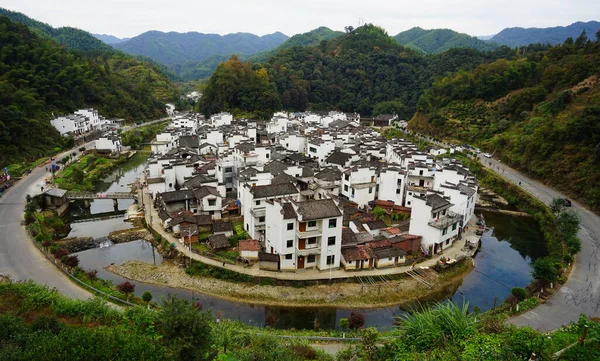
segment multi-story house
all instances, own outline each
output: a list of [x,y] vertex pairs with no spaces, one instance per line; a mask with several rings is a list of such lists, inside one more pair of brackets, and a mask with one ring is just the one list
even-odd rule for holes
[[331,199],[313,200],[298,202],[285,199],[266,201],[266,214],[267,222],[265,248],[267,252],[280,255],[280,270],[298,270],[308,268],[316,268],[321,270],[338,268],[341,260],[342,214],[335,202]]
[[406,185],[405,206],[411,209],[414,197],[425,197],[428,191],[434,189],[434,180],[435,168],[433,164],[429,164],[422,162],[412,163],[408,164],[407,169]]
[[400,168],[400,166],[392,164],[389,164],[382,167],[379,176],[379,185],[377,198],[381,200],[391,201],[398,205],[403,205],[406,182],[406,172]]
[[266,201],[286,197],[298,201],[299,197],[298,189],[291,183],[282,183],[280,184],[274,184],[252,187],[248,185],[244,185],[244,192],[242,208],[244,217],[245,228],[251,238],[264,241],[264,237],[266,224]]
[[341,194],[353,202],[357,203],[361,207],[366,207],[370,202],[374,201],[377,190],[377,168],[364,164],[359,164],[347,169],[343,172]]
[[428,194],[424,197],[414,197],[412,207],[409,230],[410,234],[422,236],[421,247],[430,254],[436,254],[451,246],[458,234],[459,230],[459,222],[462,218],[461,215],[449,210],[454,205],[439,194]]

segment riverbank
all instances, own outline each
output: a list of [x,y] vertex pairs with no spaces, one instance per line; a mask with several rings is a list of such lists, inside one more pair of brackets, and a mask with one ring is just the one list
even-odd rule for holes
[[293,307],[311,307],[374,308],[410,304],[420,300],[442,297],[456,289],[465,275],[473,269],[473,263],[468,259],[455,268],[437,275],[432,282],[433,288],[428,288],[412,278],[407,277],[396,281],[383,282],[366,285],[354,282],[336,282],[330,285],[326,280],[323,284],[301,287],[229,282],[208,277],[190,276],[178,265],[170,261],[166,261],[157,266],[138,261],[129,261],[121,265],[109,265],[105,270],[134,281],[189,290],[232,301],[272,306]]

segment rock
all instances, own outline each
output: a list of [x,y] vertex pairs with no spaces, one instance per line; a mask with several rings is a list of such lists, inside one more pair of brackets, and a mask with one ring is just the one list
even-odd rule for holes
[[102,240],[101,239],[95,240],[91,237],[75,237],[63,239],[57,242],[59,246],[65,249],[70,253],[74,253],[98,247]]
[[142,239],[144,240],[148,240],[152,238],[151,234],[147,229],[143,228],[133,228],[135,229],[120,230],[111,232],[108,236],[109,239],[115,243],[124,243]]

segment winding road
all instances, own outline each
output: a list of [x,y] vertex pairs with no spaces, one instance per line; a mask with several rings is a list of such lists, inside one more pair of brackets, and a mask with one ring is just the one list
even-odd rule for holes
[[[579,233],[583,248],[576,258],[574,266],[568,280],[560,289],[543,304],[508,321],[516,325],[526,325],[541,331],[550,331],[577,320],[580,314],[584,313],[589,316],[600,316],[600,249],[600,217],[576,202],[572,202],[572,209],[578,213],[581,219],[581,229]],[[496,160],[481,157],[482,163],[515,184],[521,184],[522,188],[548,205],[554,197],[566,198],[565,196],[549,187],[518,172]]]

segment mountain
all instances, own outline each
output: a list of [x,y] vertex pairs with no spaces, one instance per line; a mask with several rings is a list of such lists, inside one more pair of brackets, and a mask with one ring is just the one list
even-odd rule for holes
[[119,53],[104,53],[95,51],[93,56],[87,53],[67,49],[46,36],[39,36],[36,26],[30,31],[25,25],[16,23],[4,16],[0,16],[0,108],[0,164],[31,160],[67,145],[66,140],[49,124],[53,114],[68,114],[78,109],[92,107],[98,109],[103,116],[122,118],[133,121],[158,118],[165,115],[164,101],[177,98],[177,92],[173,84],[156,68]]
[[[337,109],[350,112],[360,112],[363,116],[394,112],[407,120],[415,111],[418,98],[436,77],[461,69],[473,69],[480,64],[504,56],[514,56],[514,51],[507,48],[489,53],[482,53],[472,49],[452,49],[441,55],[425,56],[419,52],[402,46],[382,29],[372,25],[366,25],[329,40],[323,40],[312,46],[296,46],[281,50],[262,64],[242,64],[237,57],[221,64],[209,80],[199,107],[202,112],[210,114],[225,110],[247,115],[258,114],[262,111],[261,104],[281,105],[283,109],[292,111]],[[268,84],[263,86],[265,90],[275,88],[280,101],[271,99],[273,93],[266,91],[270,97],[265,99],[250,86],[259,81],[249,72],[240,75],[238,70],[249,66],[256,72],[262,74],[259,80],[264,81],[264,74],[268,75]],[[252,81],[241,81],[247,78]]]
[[487,35],[483,36],[474,36],[478,39],[483,40],[489,40],[493,38],[495,36],[493,35]]
[[[328,40],[344,34],[344,32],[334,31],[326,27],[320,27],[309,32],[292,36],[275,48],[250,55],[242,54],[235,54],[241,60],[256,62],[265,62],[271,57],[283,50],[295,46],[307,46],[316,44],[323,40]],[[230,58],[231,54],[225,54],[223,55],[213,55],[197,62],[192,62],[172,65],[170,69],[184,80],[191,80],[209,78],[220,63],[226,61]]]
[[95,37],[105,43],[109,45],[110,45],[126,41],[130,39],[131,38],[119,38],[112,35],[104,34],[91,34]]
[[216,34],[206,34],[194,32],[182,33],[172,32],[166,33],[158,31],[150,31],[123,42],[114,44],[115,47],[131,54],[137,54],[146,56],[158,62],[168,66],[200,61],[214,55],[251,54],[276,47],[285,41],[289,37],[279,32],[260,37],[256,35],[247,33],[238,33],[221,36]]
[[30,18],[21,13],[14,12],[0,7],[0,16],[5,16],[15,22],[21,23],[25,25],[33,32],[42,37],[50,38],[59,44],[70,50],[88,52],[95,51],[111,53],[116,52],[113,48],[99,40],[89,33],[82,30],[70,27],[53,28],[49,25]]
[[600,207],[600,41],[590,42],[585,35],[574,40],[538,52],[527,49],[528,58],[520,57],[512,60],[502,59],[481,65],[473,71],[460,71],[437,79],[421,97],[417,106],[418,111],[409,123],[411,129],[434,136],[440,136],[476,145],[489,152],[511,166],[566,193],[597,211]]
[[562,43],[569,37],[576,39],[584,30],[589,37],[593,38],[600,29],[600,22],[596,21],[588,22],[577,22],[565,27],[563,26],[544,28],[523,28],[517,27],[504,29],[489,40],[495,43],[512,47],[541,43],[542,44],[550,44],[554,45]]
[[406,31],[397,34],[394,39],[404,46],[413,48],[428,54],[438,54],[452,48],[469,48],[484,51],[492,50],[497,47],[495,44],[478,39],[474,37],[447,29],[438,29],[426,30],[419,27],[415,27]]

